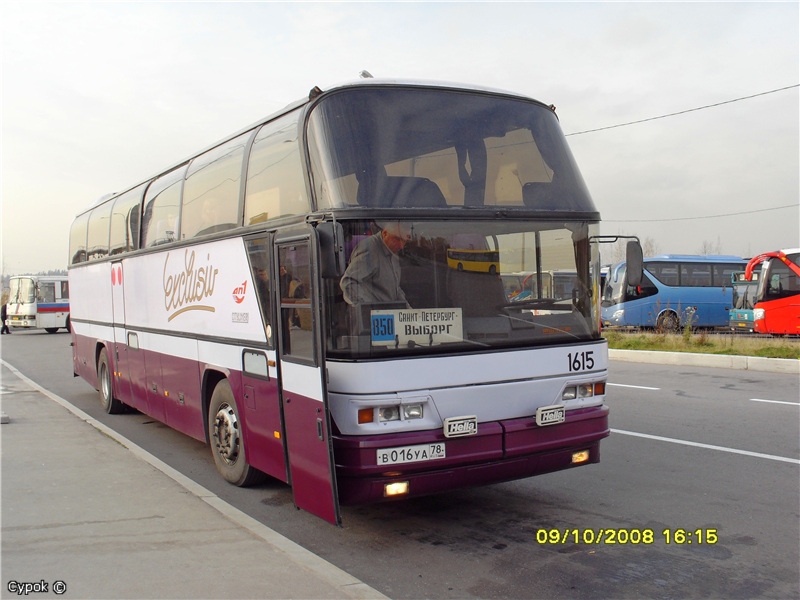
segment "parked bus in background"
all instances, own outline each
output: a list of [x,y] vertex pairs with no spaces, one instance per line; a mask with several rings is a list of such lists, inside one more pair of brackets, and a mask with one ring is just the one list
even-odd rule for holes
[[712,328],[729,326],[729,312],[732,306],[732,296],[731,277],[733,272],[743,270],[748,263],[745,259],[735,256],[712,255],[704,256],[682,255],[663,255],[644,259],[645,272],[640,285],[631,286],[626,278],[626,263],[619,263],[611,268],[602,297],[602,318],[604,327],[615,327],[656,328],[663,331],[676,331],[688,324],[693,327]]
[[[570,152],[553,107],[519,95],[461,86],[367,79],[324,91],[314,87],[309,96],[78,214],[70,233],[74,373],[100,390],[104,409],[115,414],[128,405],[210,445],[217,469],[231,484],[250,485],[269,475],[292,486],[295,505],[334,523],[340,523],[339,505],[380,501],[516,479],[598,462],[600,440],[609,434],[605,387],[608,371],[607,345],[600,335],[598,214]],[[503,290],[502,274],[523,271],[573,271],[577,290],[564,300],[544,293],[539,283],[535,299],[510,303]],[[504,260],[479,259],[485,269],[453,268],[453,250],[495,249]]]
[[757,333],[781,335],[800,335],[800,249],[788,249],[780,251],[762,254],[751,259],[747,266],[745,277],[751,280],[756,274],[755,269],[760,263],[761,272],[755,297],[754,310],[754,328]]
[[535,272],[506,273],[501,276],[505,289],[508,301],[520,301],[539,297],[537,290],[541,289],[542,297],[562,300],[571,298],[574,291],[580,288],[576,271],[545,271],[540,274]]
[[753,315],[754,301],[760,272],[756,271],[752,272],[752,277],[749,282],[745,276],[745,271],[737,271],[732,274],[731,279],[733,295],[729,322],[731,330],[735,332],[746,332],[750,333],[754,332],[754,324]]
[[465,270],[475,272],[486,272],[492,274],[496,274],[500,267],[499,262],[500,262],[499,253],[494,250],[454,249],[447,249],[447,262],[449,267],[461,271]]
[[7,307],[7,322],[10,327],[22,329],[44,329],[49,333],[54,333],[60,328],[70,329],[69,281],[67,276],[49,276],[26,275],[10,277],[9,296]]

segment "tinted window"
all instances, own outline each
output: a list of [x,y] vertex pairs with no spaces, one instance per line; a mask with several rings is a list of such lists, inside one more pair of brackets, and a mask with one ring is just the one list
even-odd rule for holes
[[334,206],[401,207],[497,206],[554,210],[595,211],[594,206],[552,110],[536,102],[456,91],[376,88],[343,90],[321,100],[310,115],[308,129],[309,151],[319,208]]
[[772,300],[794,296],[800,293],[800,278],[788,266],[776,259],[772,259],[769,263],[768,272],[765,282],[766,287],[764,300]]
[[233,228],[239,224],[239,199],[243,156],[245,147],[252,132],[248,132],[194,159],[188,169],[184,186],[181,219],[181,239],[186,239],[200,235],[204,235]]
[[92,210],[88,225],[88,235],[87,239],[88,253],[88,259],[91,260],[102,258],[108,254],[110,222],[112,203],[107,202]]
[[273,289],[269,278],[270,263],[269,238],[261,238],[248,240],[246,244],[253,280],[259,301],[268,344],[272,346],[274,342],[273,331],[271,326],[272,316],[271,290]]
[[743,264],[722,264],[720,265],[713,265],[713,285],[717,287],[730,287],[732,274],[743,269]]
[[256,137],[251,151],[247,173],[247,188],[245,202],[244,224],[248,225],[281,217],[304,214],[310,210],[305,185],[298,139],[298,124],[299,110],[263,126]]
[[181,167],[161,177],[152,183],[146,194],[142,233],[142,247],[150,247],[178,240],[179,230],[179,210],[182,180],[185,167]]
[[645,264],[645,269],[659,281],[665,285],[672,286],[679,286],[679,276],[678,265],[675,263],[661,262],[649,262]]
[[139,208],[146,183],[120,196],[114,201],[111,217],[111,225],[109,247],[109,253],[112,255],[137,249],[138,244],[141,208]]
[[87,228],[90,212],[76,218],[72,225],[70,232],[70,264],[75,264],[87,261],[86,252]]
[[680,281],[682,286],[695,287],[709,287],[712,285],[711,264],[690,263],[680,265]]

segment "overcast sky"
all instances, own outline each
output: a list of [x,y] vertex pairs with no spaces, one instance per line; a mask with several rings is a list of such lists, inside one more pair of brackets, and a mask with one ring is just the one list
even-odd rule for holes
[[[555,106],[566,134],[660,116],[795,85],[800,82],[799,3],[192,3],[72,3],[4,2],[2,6],[2,265],[4,274],[66,268],[69,227],[75,215],[104,194],[131,186],[214,142],[306,95],[310,89],[355,79],[362,68],[379,77],[430,79],[470,83],[523,93]],[[703,247],[743,256],[800,245],[799,184],[800,104],[796,88],[676,116],[567,138],[603,219],[602,232],[634,234],[654,242],[661,253],[698,253]]]

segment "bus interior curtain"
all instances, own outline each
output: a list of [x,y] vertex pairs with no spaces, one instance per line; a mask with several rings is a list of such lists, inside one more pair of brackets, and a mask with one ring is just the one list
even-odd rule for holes
[[484,206],[484,201],[488,161],[486,148],[482,139],[477,139],[456,145],[458,164],[459,178],[465,189],[464,206]]

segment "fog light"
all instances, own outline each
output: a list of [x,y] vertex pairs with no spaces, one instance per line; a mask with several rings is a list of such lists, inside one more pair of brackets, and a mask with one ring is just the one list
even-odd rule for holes
[[576,452],[572,454],[572,458],[571,460],[572,464],[578,464],[583,463],[589,460],[590,454],[589,450],[583,450],[585,451]]
[[409,484],[408,480],[404,482],[397,482],[385,484],[384,489],[384,493],[385,497],[389,497],[394,496],[403,495],[408,493]]
[[423,408],[421,404],[416,404],[414,405],[407,405],[403,406],[403,413],[405,419],[421,419],[423,416]]
[[577,391],[576,387],[572,386],[564,389],[562,396],[562,400],[570,400],[575,399],[577,395]]
[[389,421],[393,421],[400,420],[400,413],[399,406],[393,406],[389,407],[379,407],[379,417],[381,422]]

